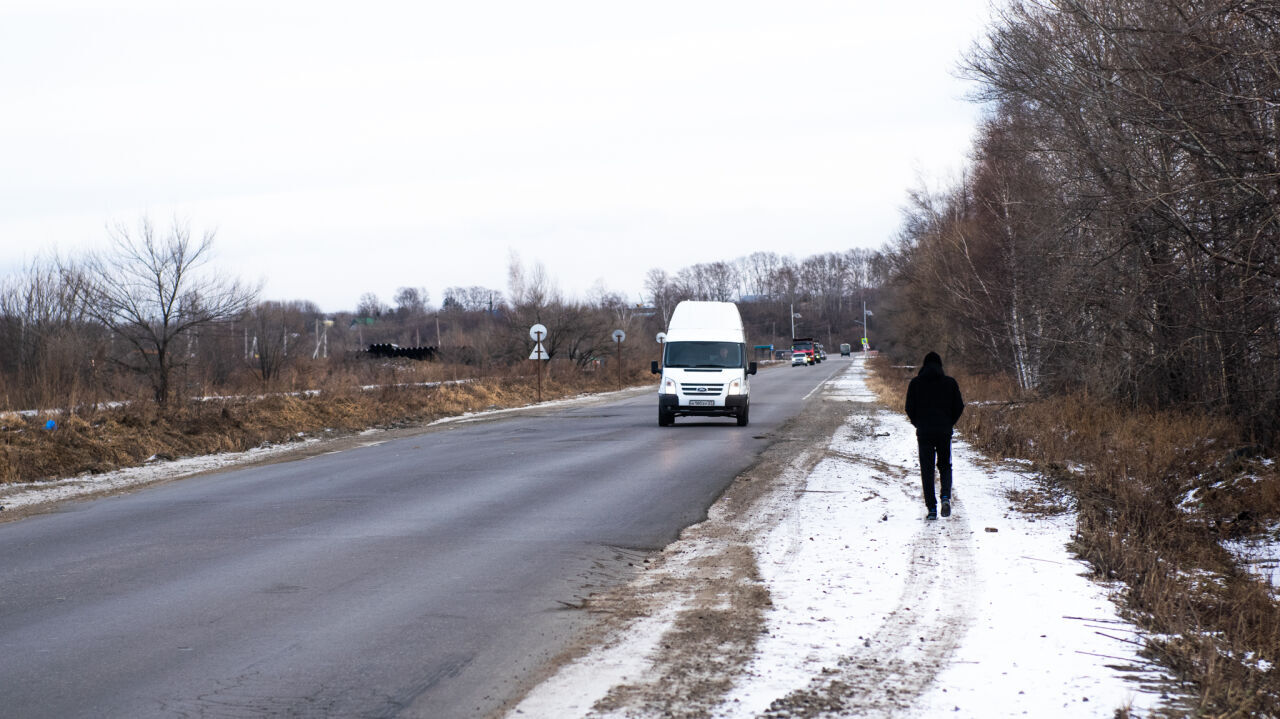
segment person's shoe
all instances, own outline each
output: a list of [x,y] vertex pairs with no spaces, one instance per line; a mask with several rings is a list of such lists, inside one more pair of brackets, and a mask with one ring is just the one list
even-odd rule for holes
[[928,511],[926,518],[928,520],[938,520],[938,514],[936,509],[930,508]]
[[951,506],[949,500],[943,500],[941,503],[941,515],[944,517],[949,517],[951,513]]

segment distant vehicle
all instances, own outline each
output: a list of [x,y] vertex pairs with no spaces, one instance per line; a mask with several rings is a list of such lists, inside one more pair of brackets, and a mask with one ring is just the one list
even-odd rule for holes
[[651,372],[660,375],[658,417],[659,426],[670,426],[677,416],[730,416],[736,418],[738,426],[747,426],[749,419],[749,376],[757,373],[757,362],[749,361],[742,321],[737,306],[728,302],[683,301],[677,305],[671,317],[663,346],[663,363],[651,362]]
[[810,364],[808,356],[804,352],[796,351],[792,351],[791,364],[793,366],[805,366]]
[[792,343],[792,350],[804,352],[808,356],[810,365],[820,362],[816,349],[817,346],[813,338],[793,338]]
[[841,343],[840,346],[840,350],[841,356],[851,356],[851,345],[848,343]]

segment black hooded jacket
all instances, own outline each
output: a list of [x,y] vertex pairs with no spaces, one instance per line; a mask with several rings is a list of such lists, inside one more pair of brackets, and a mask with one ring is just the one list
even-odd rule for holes
[[954,425],[963,414],[964,404],[957,382],[944,373],[940,357],[931,351],[926,357],[918,375],[909,382],[905,408],[907,416],[920,434],[950,434]]

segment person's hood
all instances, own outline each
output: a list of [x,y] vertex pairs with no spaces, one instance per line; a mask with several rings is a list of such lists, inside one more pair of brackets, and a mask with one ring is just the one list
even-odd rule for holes
[[943,367],[940,356],[935,352],[930,351],[925,357],[918,375],[922,377],[938,377],[944,375]]

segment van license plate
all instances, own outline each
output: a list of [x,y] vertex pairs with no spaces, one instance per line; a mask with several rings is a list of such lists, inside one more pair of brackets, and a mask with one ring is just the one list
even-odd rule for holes
[[689,402],[690,406],[714,406],[715,404],[714,400],[690,400]]

